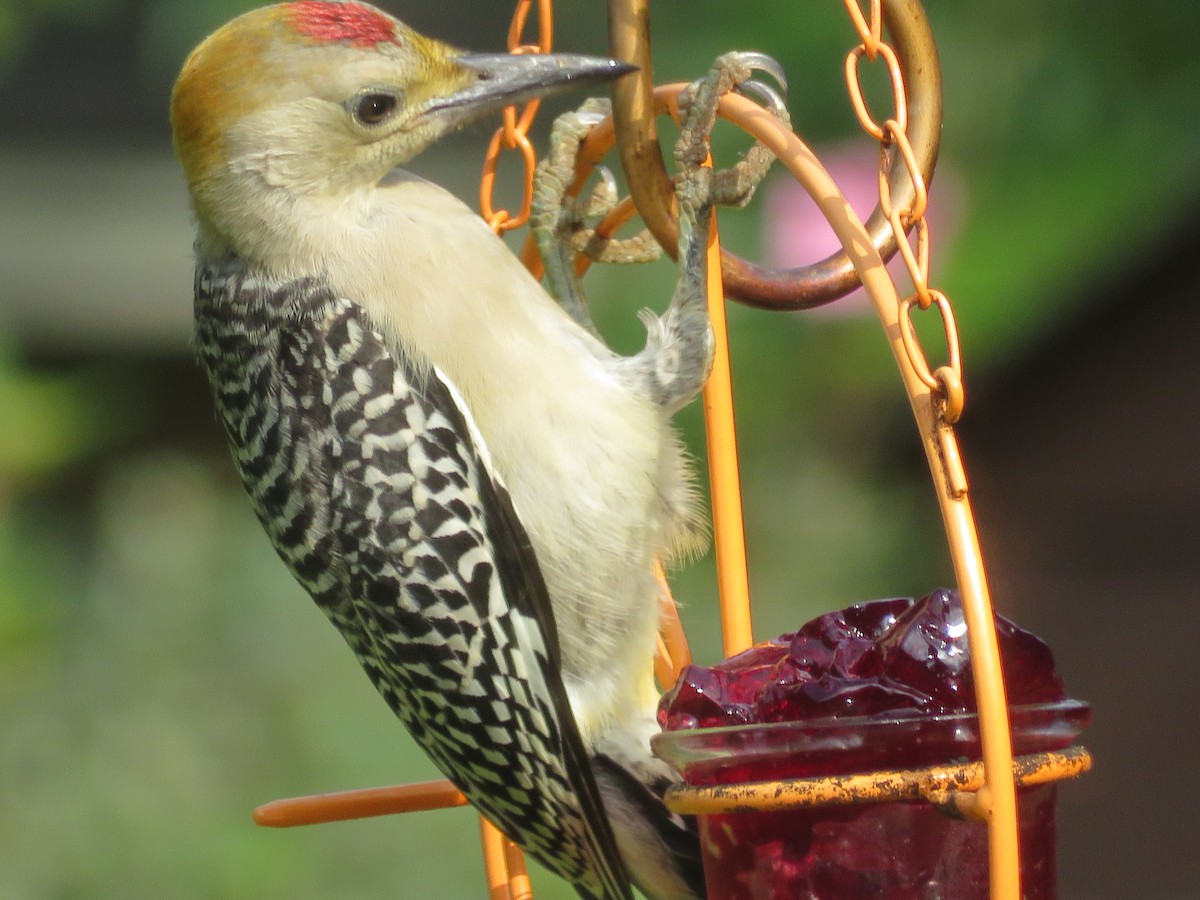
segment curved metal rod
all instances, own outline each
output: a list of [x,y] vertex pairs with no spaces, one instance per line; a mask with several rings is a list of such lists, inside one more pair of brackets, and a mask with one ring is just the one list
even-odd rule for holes
[[[638,65],[638,70],[614,84],[614,116],[619,154],[635,204],[653,235],[671,256],[676,253],[677,231],[674,192],[660,147],[655,119],[649,33],[649,0],[609,0],[610,53],[614,58]],[[931,182],[939,150],[942,115],[941,73],[935,44],[920,0],[884,0],[882,8],[886,25],[894,43],[906,81],[910,122],[906,130],[927,186]],[[722,270],[726,294],[749,305],[767,309],[794,310],[817,307],[845,295],[860,284],[852,264],[843,250],[814,264],[791,269],[774,269],[754,264],[724,250]],[[873,243],[885,261],[895,254],[897,245],[888,220],[877,206],[865,224]],[[912,201],[914,190],[904,166],[894,166],[890,184],[894,205],[901,209]]]
[[[776,811],[900,801],[926,801],[951,813],[971,805],[962,799],[966,795],[973,795],[986,784],[983,762],[974,761],[956,765],[950,764],[913,769],[876,771],[843,775],[702,786],[674,785],[665,792],[665,803],[673,812],[692,815],[706,815],[748,812]],[[1014,779],[1018,787],[1034,787],[1078,777],[1093,768],[1091,755],[1083,746],[1075,745],[1059,751],[1049,751],[1015,757],[1013,761]]]

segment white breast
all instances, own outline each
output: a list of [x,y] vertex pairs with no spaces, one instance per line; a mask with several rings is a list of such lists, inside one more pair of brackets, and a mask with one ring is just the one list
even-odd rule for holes
[[650,400],[618,377],[612,353],[566,315],[476,214],[438,186],[411,177],[396,178],[309,240],[320,246],[325,272],[336,291],[362,304],[390,337],[439,367],[464,396],[532,540],[549,587],[562,645],[566,679],[583,732],[602,726],[620,709],[645,702],[627,695],[641,684],[653,651],[657,611],[651,561],[662,551],[663,505],[657,487],[663,454],[675,452],[665,421]]

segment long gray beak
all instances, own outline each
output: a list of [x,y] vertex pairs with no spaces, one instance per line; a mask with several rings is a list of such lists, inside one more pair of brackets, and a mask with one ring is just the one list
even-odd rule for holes
[[455,62],[477,74],[477,80],[462,90],[435,100],[422,116],[436,115],[448,124],[460,124],[493,110],[538,97],[543,97],[616,79],[635,70],[635,66],[603,58],[570,54],[490,54],[466,53],[455,58]]

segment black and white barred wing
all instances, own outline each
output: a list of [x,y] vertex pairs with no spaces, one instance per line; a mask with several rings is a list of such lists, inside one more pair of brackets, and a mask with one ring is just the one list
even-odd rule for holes
[[351,621],[336,624],[355,635],[350,641],[381,693],[440,769],[491,819],[543,863],[598,898],[630,897],[626,876],[561,682],[556,634],[547,592],[529,539],[487,457],[487,451],[457,393],[436,370],[418,373],[369,328],[355,305],[338,300],[328,305],[317,331],[324,345],[324,399],[329,411],[329,515],[340,558]]

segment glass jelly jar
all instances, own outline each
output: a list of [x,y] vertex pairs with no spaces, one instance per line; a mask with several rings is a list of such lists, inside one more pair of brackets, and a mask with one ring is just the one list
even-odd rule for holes
[[[987,826],[983,823],[948,817],[923,801],[895,801],[765,812],[700,815],[700,832],[709,900],[986,900],[989,891]],[[976,713],[941,715],[903,714],[664,732],[653,739],[654,752],[677,769],[690,786],[725,785],[955,764],[981,756]],[[1053,900],[1056,896],[1055,821],[1056,785],[1050,784],[1018,790],[1022,900]],[[1089,707],[1073,700],[1014,709],[1010,711],[1014,751],[1018,755],[1063,749],[1072,744],[1090,717]]]

